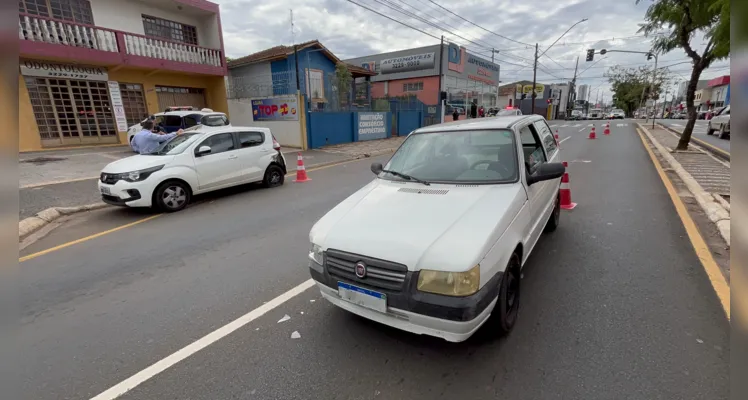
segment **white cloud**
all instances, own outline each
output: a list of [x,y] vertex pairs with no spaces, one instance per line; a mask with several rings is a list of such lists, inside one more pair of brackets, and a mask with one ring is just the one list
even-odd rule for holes
[[[501,38],[469,23],[437,6],[434,2],[490,31],[530,45],[539,43],[541,52],[569,27],[582,18],[589,19],[574,28],[540,59],[541,66],[538,72],[538,82],[555,82],[571,80],[579,56],[579,73],[592,64],[584,61],[587,48],[647,51],[650,47],[649,40],[637,33],[648,3],[636,4],[635,0],[574,0],[566,2],[555,0],[467,0],[456,2],[439,0],[353,0],[363,5],[425,31],[436,37],[444,36],[487,58],[491,57],[490,48],[502,50],[496,57],[502,69],[501,80],[505,82],[532,78],[532,67],[523,67],[530,64],[535,48]],[[296,43],[317,39],[342,59],[439,43],[436,39],[387,19],[344,0],[295,0],[291,2],[258,2],[254,0],[212,0],[220,4],[226,52],[229,57],[239,57],[282,44],[291,44],[292,40],[289,9],[293,9]],[[603,76],[607,68],[615,65],[632,66],[648,64],[644,55],[610,52],[606,57],[582,74],[578,80],[579,84],[589,84],[594,92],[598,87],[608,100],[611,95],[607,81]],[[681,49],[659,57],[661,66],[689,60]],[[703,73],[704,79],[729,73],[729,61],[722,61]],[[688,63],[671,67],[673,77],[683,81],[690,75]],[[415,14],[443,28],[439,29],[387,7],[387,5]],[[704,41],[694,40],[697,48]]]

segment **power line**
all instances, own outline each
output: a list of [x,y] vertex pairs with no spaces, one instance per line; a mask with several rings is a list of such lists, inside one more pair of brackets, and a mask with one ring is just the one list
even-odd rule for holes
[[504,39],[515,43],[524,45],[528,46],[532,46],[530,44],[518,41],[491,31],[485,28],[470,21],[448,9],[444,7],[432,0],[427,0],[447,12],[461,19],[466,22],[496,36],[500,37]]

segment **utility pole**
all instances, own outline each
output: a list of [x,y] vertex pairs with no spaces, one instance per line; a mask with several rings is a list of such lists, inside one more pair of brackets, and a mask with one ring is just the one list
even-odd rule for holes
[[665,95],[664,95],[662,103],[661,118],[662,119],[664,119],[666,102],[667,96],[669,89],[666,89]]
[[444,123],[446,109],[445,111],[445,99],[442,99],[442,92],[444,92],[444,81],[442,76],[443,72],[443,68],[442,63],[443,65],[444,41],[444,37],[442,34],[441,39],[440,51],[439,64],[439,83],[440,115],[440,123]]
[[567,102],[567,108],[566,112],[568,118],[571,114],[571,110],[573,110],[573,106],[572,102],[576,100],[576,82],[578,67],[579,57],[577,57],[574,75],[568,95]]
[[[656,102],[654,99],[654,93],[656,82],[656,75],[658,60],[658,56],[656,53],[654,54],[655,60],[654,68],[652,74],[652,78],[651,93],[653,97],[653,103],[656,107]],[[656,128],[655,127],[656,114],[655,110],[653,110],[653,114],[652,129]]]
[[297,47],[295,44],[295,34],[294,30],[293,11],[294,10],[290,9],[290,18],[291,30],[292,42],[294,50],[295,71],[294,76],[295,74],[296,86],[297,96],[298,96],[300,88],[299,67],[298,62],[298,58]]
[[531,114],[535,114],[535,102],[536,92],[535,94],[536,86],[537,65],[538,63],[538,44],[536,43],[534,59],[533,80],[531,99],[532,103],[531,104]]

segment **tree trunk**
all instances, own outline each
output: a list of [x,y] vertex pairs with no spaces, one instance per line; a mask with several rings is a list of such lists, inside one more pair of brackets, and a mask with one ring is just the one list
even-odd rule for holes
[[701,62],[694,65],[689,83],[688,84],[686,92],[686,101],[688,120],[685,128],[682,133],[678,144],[675,150],[687,150],[695,124],[697,116],[696,110],[694,104],[695,94],[700,76],[704,68]]

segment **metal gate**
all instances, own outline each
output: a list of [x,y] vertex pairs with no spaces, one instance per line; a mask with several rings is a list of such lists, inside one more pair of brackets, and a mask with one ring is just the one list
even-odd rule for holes
[[205,98],[204,89],[200,88],[186,88],[174,87],[156,86],[159,106],[159,111],[165,111],[168,107],[179,106],[192,106],[201,109],[207,107]]

